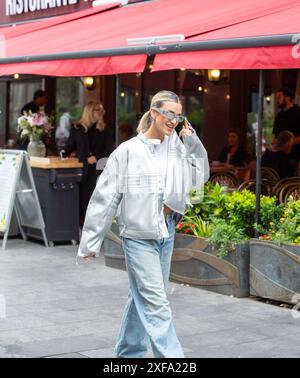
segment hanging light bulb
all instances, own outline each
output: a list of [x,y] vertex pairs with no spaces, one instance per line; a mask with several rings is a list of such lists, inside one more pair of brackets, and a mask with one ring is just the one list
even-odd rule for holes
[[95,84],[95,80],[94,77],[88,76],[87,77],[83,77],[81,80],[84,87],[91,90],[94,89]]
[[209,81],[215,82],[219,81],[221,73],[222,72],[218,69],[209,69],[208,72],[208,77]]

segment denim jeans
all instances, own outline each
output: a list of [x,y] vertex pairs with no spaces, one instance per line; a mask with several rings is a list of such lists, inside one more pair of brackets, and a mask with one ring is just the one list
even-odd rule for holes
[[172,316],[169,302],[166,295],[166,290],[169,277],[174,240],[175,230],[175,221],[172,214],[166,215],[166,223],[168,227],[169,237],[164,239],[156,240],[122,238],[122,244],[125,255],[127,270],[129,278],[129,291],[128,300],[124,310],[121,327],[119,333],[114,353],[116,357],[139,358],[145,357],[149,344],[151,344],[155,358],[169,358],[184,357],[183,351],[176,335],[172,320]]

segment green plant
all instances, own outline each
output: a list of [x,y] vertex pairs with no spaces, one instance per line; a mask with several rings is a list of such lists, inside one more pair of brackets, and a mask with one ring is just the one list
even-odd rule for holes
[[282,214],[278,222],[274,223],[271,228],[269,234],[269,239],[276,242],[284,242],[284,243],[300,245],[300,200],[295,201],[288,201],[283,208]]
[[209,183],[204,186],[204,191],[194,190],[190,193],[190,198],[193,205],[186,213],[177,227],[177,232],[208,238],[211,243],[218,246],[219,256],[223,257],[230,251],[234,250],[236,244],[246,241],[254,236],[255,231],[258,231],[261,239],[271,240],[277,242],[291,243],[300,245],[300,200],[296,201],[290,201],[283,205],[277,205],[276,201],[276,197],[261,196],[261,200],[260,219],[259,224],[255,224],[255,218],[256,198],[255,194],[247,190],[241,192],[237,191],[230,193],[218,184],[213,184]]
[[243,230],[244,234],[248,237],[253,237],[254,233],[255,205],[255,194],[247,190],[241,191],[243,192],[236,191],[229,195],[225,199],[225,204],[227,221],[238,230]]
[[219,219],[215,218],[212,223],[211,229],[212,229],[211,236],[210,234],[209,240],[212,244],[218,247],[218,257],[224,257],[231,251],[235,250],[236,244],[240,243],[245,242],[248,238],[243,228],[238,228],[236,225],[229,222],[224,219]]
[[[221,216],[224,211],[226,193],[225,188],[217,184],[213,184],[209,183],[204,186],[203,195],[201,190],[202,200],[200,203],[195,204],[192,208],[188,210],[188,214],[191,215],[193,214],[201,217],[203,220],[208,221],[214,216]],[[199,192],[193,190],[190,195],[191,201],[193,203],[197,202],[193,199],[195,198],[200,197]]]
[[178,224],[176,229],[178,233],[193,234],[194,236],[201,237],[209,237],[211,234],[211,225],[207,222],[203,220],[200,216],[194,215],[188,215],[188,213],[187,213]]

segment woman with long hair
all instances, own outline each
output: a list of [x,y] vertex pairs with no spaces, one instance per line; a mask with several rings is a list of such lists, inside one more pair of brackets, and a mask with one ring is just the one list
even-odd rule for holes
[[[95,189],[89,204],[78,253],[78,255],[88,261],[99,254],[102,242],[119,208],[120,210],[118,220],[129,280],[130,289],[114,353],[116,357],[144,357],[150,343],[155,357],[184,357],[183,351],[173,326],[171,310],[166,291],[169,275],[174,240],[176,221],[189,205],[189,190],[201,186],[208,178],[209,169],[206,151],[190,124],[182,114],[182,106],[177,95],[169,91],[160,91],[153,97],[150,108],[142,117],[137,129],[138,135],[123,143],[112,153]],[[183,127],[178,136],[175,129],[180,122]]]
[[96,185],[97,178],[96,165],[99,159],[110,154],[112,150],[113,143],[112,138],[104,120],[104,116],[105,112],[102,104],[95,101],[89,101],[85,106],[80,120],[72,126],[69,138],[63,153],[64,156],[69,156],[73,151],[83,165],[83,176],[80,185],[80,223],[83,224],[87,207],[92,193]]

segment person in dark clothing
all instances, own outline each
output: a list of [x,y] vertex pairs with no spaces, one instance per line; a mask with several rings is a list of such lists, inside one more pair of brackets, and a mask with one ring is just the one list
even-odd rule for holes
[[37,90],[34,94],[34,96],[33,101],[30,102],[23,106],[20,113],[22,115],[24,115],[24,113],[29,113],[31,110],[31,113],[37,113],[40,109],[41,107],[46,105],[47,101],[47,96],[45,91],[43,90]]
[[294,95],[292,91],[287,88],[284,88],[277,91],[276,95],[276,99],[277,105],[280,110],[275,119],[274,124],[273,130],[274,138],[272,144],[276,144],[276,140],[278,135],[281,131],[288,131],[294,134],[294,145],[292,149],[289,157],[298,161],[300,161],[300,110],[299,106],[294,104]]
[[273,147],[273,150],[267,149],[264,153],[262,157],[262,166],[269,167],[273,169],[277,172],[281,179],[289,177],[297,176],[297,162],[289,157],[294,144],[294,136],[291,132],[287,131],[283,131],[278,134],[276,141],[276,143]]
[[240,136],[238,131],[234,129],[230,129],[228,133],[228,146],[224,147],[219,156],[218,159],[219,162],[234,166],[235,167],[242,167],[246,166],[249,160],[249,157],[246,151],[242,147],[240,141]]
[[90,100],[85,107],[81,118],[78,123],[71,127],[69,139],[67,140],[65,148],[62,152],[62,156],[66,157],[71,155],[74,151],[78,158],[83,164],[83,174],[80,186],[80,223],[83,224],[87,207],[92,193],[96,185],[97,179],[97,175],[96,166],[97,160],[104,156],[108,156],[112,151],[113,141],[104,121],[104,110],[102,104]]

